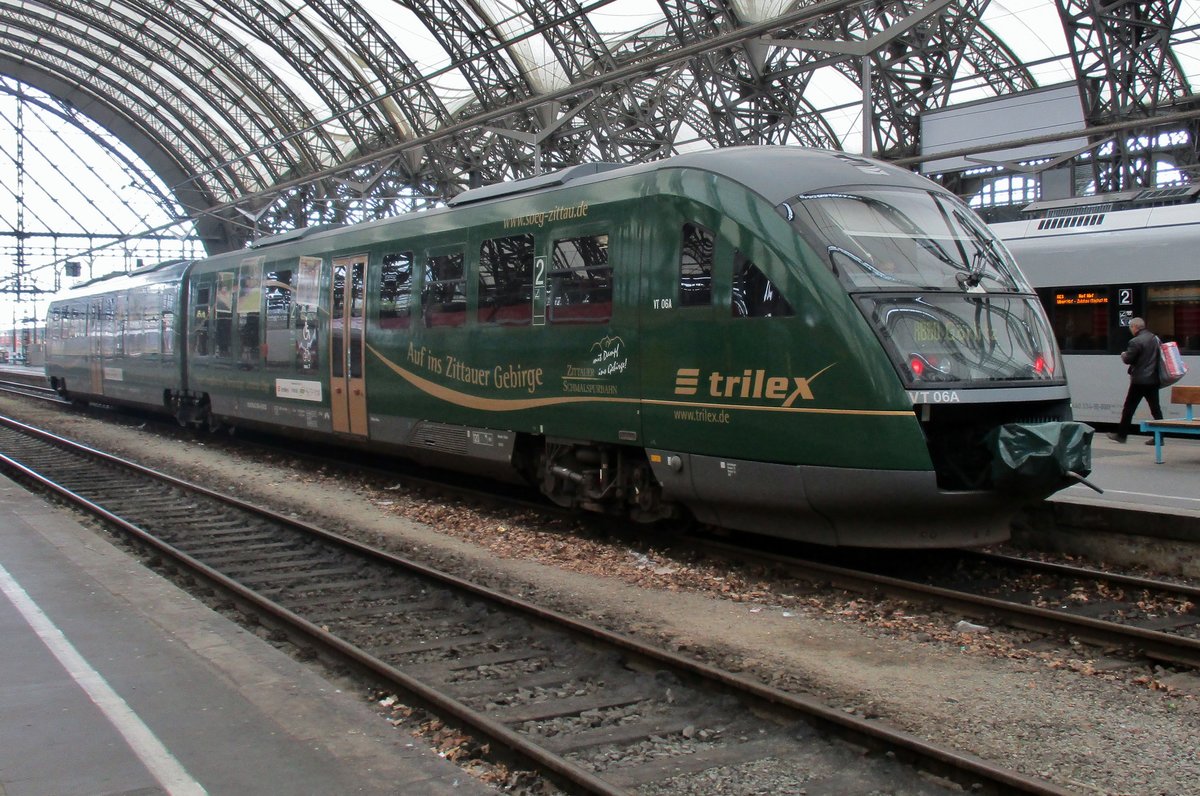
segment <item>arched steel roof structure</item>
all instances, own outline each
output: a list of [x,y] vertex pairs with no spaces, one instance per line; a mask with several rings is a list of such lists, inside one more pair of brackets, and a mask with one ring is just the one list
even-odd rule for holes
[[[1000,96],[1043,85],[1050,63],[1077,83],[1089,125],[1150,130],[1161,115],[1189,121],[1197,107],[1187,75],[1196,69],[1197,0],[818,0],[307,0],[0,0],[0,74],[56,98],[46,106],[67,120],[83,115],[120,139],[154,172],[185,214],[194,216],[209,252],[238,247],[255,233],[374,215],[443,200],[468,187],[590,160],[641,161],[700,146],[790,143],[857,150],[865,117],[872,151],[888,159],[911,160],[920,153],[920,114],[969,98]],[[988,20],[1011,22],[1034,7],[1049,11],[1054,31],[1016,31],[1016,36],[1049,34],[1060,55],[1027,54]],[[1111,187],[1144,178],[1134,155],[1117,147],[1096,177]],[[1195,133],[1173,155],[1186,166],[1196,163]],[[869,109],[856,97],[866,65],[871,80]]]

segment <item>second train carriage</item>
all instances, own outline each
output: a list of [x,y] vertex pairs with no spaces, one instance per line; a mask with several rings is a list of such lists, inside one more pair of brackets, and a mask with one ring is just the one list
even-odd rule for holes
[[[63,333],[52,343],[47,375],[72,396],[158,405],[188,422],[282,426],[387,449],[443,466],[523,476],[559,503],[656,519],[686,510],[704,522],[830,544],[907,547],[984,543],[1005,538],[1016,501],[994,448],[999,427],[1052,429],[1054,456],[1086,471],[1088,434],[1070,420],[1069,395],[1050,330],[1031,288],[986,228],[953,195],[906,171],[841,153],[775,147],[719,150],[623,168],[595,164],[461,194],[446,208],[345,228],[296,231],[241,251],[89,286],[51,309],[51,323],[97,305],[97,342],[84,349]],[[111,339],[153,323],[121,318],[117,303],[159,280],[177,279],[172,299],[162,296],[158,353]],[[1070,483],[1062,468],[1018,480],[1021,496],[1041,496]]]
[[[1023,220],[990,225],[993,231],[1004,241],[1041,297],[1071,380],[1073,413],[1076,419],[1098,423],[1117,423],[1129,381],[1119,355],[1129,342],[1128,321],[1141,316],[1160,339],[1177,343],[1191,374],[1200,374],[1200,204],[1196,203],[1200,187],[1133,190],[1118,194],[1036,202],[1028,207]],[[1183,418],[1185,409],[1166,400],[1161,403],[1166,418]],[[1144,401],[1134,419],[1151,419]],[[1188,375],[1184,383],[1197,383],[1195,375]]]

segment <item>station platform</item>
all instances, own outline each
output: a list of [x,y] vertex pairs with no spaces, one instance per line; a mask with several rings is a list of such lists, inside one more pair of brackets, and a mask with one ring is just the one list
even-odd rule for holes
[[1124,444],[1108,438],[1106,433],[1097,431],[1093,439],[1093,474],[1087,479],[1104,490],[1104,494],[1098,494],[1084,485],[1075,485],[1059,493],[1052,500],[1139,508],[1154,511],[1193,513],[1200,519],[1200,438],[1165,438],[1163,446],[1163,464],[1155,464],[1155,448],[1150,435],[1131,435]]
[[1104,432],[1096,431],[1092,447],[1093,471],[1087,480],[1104,490],[1102,495],[1079,483],[1059,492],[1046,501],[1046,509],[1054,512],[1059,524],[1122,533],[1191,542],[1200,542],[1200,438],[1165,438],[1163,448],[1163,463],[1156,464],[1154,445],[1145,443],[1151,436],[1131,435],[1125,444],[1112,441]]
[[0,793],[4,796],[97,796],[101,794],[231,794],[483,794],[495,792],[377,715],[363,694],[347,692],[174,587],[56,507],[0,476],[0,737]]
[[0,366],[0,380],[14,381],[22,383],[43,386],[47,384],[44,367],[31,365],[19,365],[3,362]]

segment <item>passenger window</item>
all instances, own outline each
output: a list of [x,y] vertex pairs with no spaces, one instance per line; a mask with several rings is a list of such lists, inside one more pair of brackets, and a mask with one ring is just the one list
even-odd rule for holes
[[422,302],[424,322],[427,327],[460,326],[465,323],[466,304],[464,264],[463,253],[448,254],[430,256],[426,263],[422,294]]
[[780,294],[771,281],[757,266],[740,252],[735,252],[732,298],[732,313],[734,317],[778,317],[794,315],[793,309],[785,298]]
[[530,325],[532,320],[532,300],[534,240],[532,235],[523,234],[514,236],[483,241],[480,249],[477,318],[481,324]]
[[550,295],[549,318],[551,323],[604,323],[612,317],[613,271],[608,258],[608,234],[555,240],[550,278]]
[[387,253],[383,259],[381,277],[379,319],[379,327],[385,329],[407,329],[410,323],[413,258],[413,252]]
[[301,256],[298,261],[298,267],[294,285],[293,302],[297,312],[295,338],[295,360],[297,369],[304,373],[315,373],[320,363],[318,330],[319,326],[318,317],[320,277],[323,262],[321,257]]
[[1200,352],[1200,302],[1196,301],[1200,293],[1200,282],[1147,285],[1145,297],[1145,318],[1149,326],[1164,342],[1175,341],[1182,351],[1192,354]]
[[694,224],[688,223],[683,225],[680,264],[680,307],[711,305],[712,297],[711,284],[714,258],[715,236],[710,230]]
[[259,367],[261,356],[262,269],[264,257],[256,257],[243,260],[240,267],[237,306],[237,328],[239,348],[239,363],[244,370]]
[[197,355],[205,356],[209,354],[210,318],[210,287],[203,287],[196,290],[192,313],[192,352]]
[[236,272],[218,272],[214,313],[215,327],[215,346],[211,353],[218,357],[228,358],[232,357],[233,297],[236,285]]
[[112,311],[113,324],[111,328],[113,332],[113,355],[117,357],[124,357],[126,353],[126,339],[129,316],[129,296],[125,294],[119,294],[108,306],[115,307]]
[[1062,352],[1107,351],[1109,346],[1108,331],[1109,315],[1111,308],[1108,286],[1093,286],[1082,288],[1045,288],[1038,291],[1049,317],[1054,336]]
[[292,361],[292,320],[293,290],[292,285],[293,273],[292,269],[279,269],[265,273],[263,288],[265,305],[266,359],[268,365],[286,365]]
[[116,324],[115,301],[114,296],[104,296],[98,300],[97,314],[101,351],[104,356],[115,356]]

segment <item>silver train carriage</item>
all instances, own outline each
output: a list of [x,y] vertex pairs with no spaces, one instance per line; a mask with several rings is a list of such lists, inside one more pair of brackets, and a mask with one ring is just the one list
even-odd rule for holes
[[[1189,369],[1184,384],[1200,384],[1200,204],[1195,204],[1200,187],[1132,191],[1120,194],[1034,203],[1025,209],[1026,219],[989,225],[1008,247],[1043,302],[1069,378],[1074,420],[1098,424],[1118,422],[1128,383],[1125,366],[1118,357],[1129,341],[1128,324],[1131,317],[1145,318],[1148,328],[1164,341],[1176,341]],[[1183,418],[1186,408],[1170,403],[1168,393],[1162,393],[1162,409],[1166,418]],[[1134,420],[1151,419],[1144,401]]]

